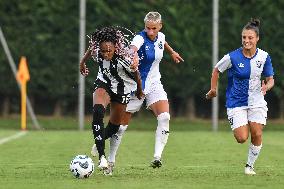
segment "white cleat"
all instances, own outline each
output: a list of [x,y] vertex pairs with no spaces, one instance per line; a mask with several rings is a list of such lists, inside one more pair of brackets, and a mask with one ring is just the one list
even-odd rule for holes
[[245,174],[248,175],[254,175],[257,173],[253,170],[255,169],[247,164],[245,167]]
[[102,156],[101,157],[101,158],[99,162],[98,168],[101,170],[105,170],[108,169],[108,163],[104,155]]
[[104,175],[111,176],[112,176],[113,171],[114,167],[114,162],[108,162],[108,168],[104,170]]
[[94,144],[91,149],[91,152],[92,156],[96,157],[98,154],[98,153],[97,149],[96,144]]

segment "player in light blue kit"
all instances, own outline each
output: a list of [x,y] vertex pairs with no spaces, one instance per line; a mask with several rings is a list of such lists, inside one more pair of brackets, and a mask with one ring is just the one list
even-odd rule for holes
[[[242,47],[225,55],[216,65],[213,71],[211,79],[211,90],[206,94],[206,98],[210,99],[217,96],[217,87],[219,72],[223,73],[226,69],[228,72],[228,84],[226,92],[226,103],[228,119],[234,134],[234,136],[238,143],[243,143],[248,139],[250,131],[251,137],[251,142],[248,153],[248,159],[245,168],[245,174],[250,175],[256,174],[254,170],[254,164],[259,155],[262,145],[262,134],[263,126],[266,125],[267,113],[268,110],[266,101],[264,100],[264,96],[268,90],[270,90],[274,85],[274,81],[273,77],[274,73],[270,57],[268,53],[256,47],[257,43],[259,40],[259,29],[260,21],[257,19],[251,19],[244,27],[242,31]],[[266,79],[261,82],[261,77],[262,76]]]
[[139,60],[139,70],[141,75],[144,98],[140,100],[134,96],[132,96],[126,110],[127,112],[124,118],[123,124],[120,127],[118,133],[111,138],[110,143],[110,153],[108,159],[111,173],[115,160],[115,156],[123,134],[127,127],[133,113],[139,111],[142,105],[144,100],[146,100],[146,107],[151,110],[157,119],[157,129],[156,131],[154,159],[151,163],[152,168],[160,167],[162,165],[161,160],[162,152],[167,142],[169,131],[169,122],[170,118],[169,109],[169,105],[167,95],[160,80],[161,76],[159,69],[160,62],[163,57],[164,48],[166,49],[176,63],[180,63],[183,60],[180,55],[169,46],[165,39],[165,35],[161,33],[162,23],[161,15],[157,12],[150,12],[144,17],[145,29],[135,36],[130,46],[134,53],[138,52]]

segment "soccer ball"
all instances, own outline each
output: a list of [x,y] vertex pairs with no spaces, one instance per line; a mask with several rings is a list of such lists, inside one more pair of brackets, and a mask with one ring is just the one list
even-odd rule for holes
[[94,171],[94,164],[91,158],[86,155],[76,155],[78,156],[74,157],[70,164],[70,170],[75,177],[78,178],[88,178]]

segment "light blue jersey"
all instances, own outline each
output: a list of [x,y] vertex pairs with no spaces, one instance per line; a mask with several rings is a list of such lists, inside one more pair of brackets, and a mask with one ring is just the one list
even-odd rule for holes
[[136,46],[138,50],[139,62],[139,69],[142,81],[142,85],[144,94],[148,94],[150,92],[152,84],[158,81],[160,81],[161,75],[159,71],[159,64],[162,58],[163,58],[163,54],[165,41],[165,35],[159,31],[157,36],[154,41],[148,38],[146,31],[142,31],[136,35],[131,43],[131,45],[132,45]]
[[269,77],[274,75],[271,59],[268,53],[258,48],[255,55],[251,58],[245,57],[242,52],[242,48],[240,48],[234,51],[233,51],[226,55],[217,63],[215,67],[221,72],[228,70],[228,84],[226,92],[226,108],[232,108],[245,106],[252,107],[262,107],[267,105],[261,90],[261,76]]

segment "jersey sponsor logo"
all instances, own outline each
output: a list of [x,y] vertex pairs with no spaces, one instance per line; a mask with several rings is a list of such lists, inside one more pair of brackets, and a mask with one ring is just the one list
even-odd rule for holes
[[243,68],[244,66],[244,64],[243,63],[239,63],[238,66],[238,67]]
[[107,68],[103,68],[102,73],[108,76],[112,75],[110,74],[110,70]]

